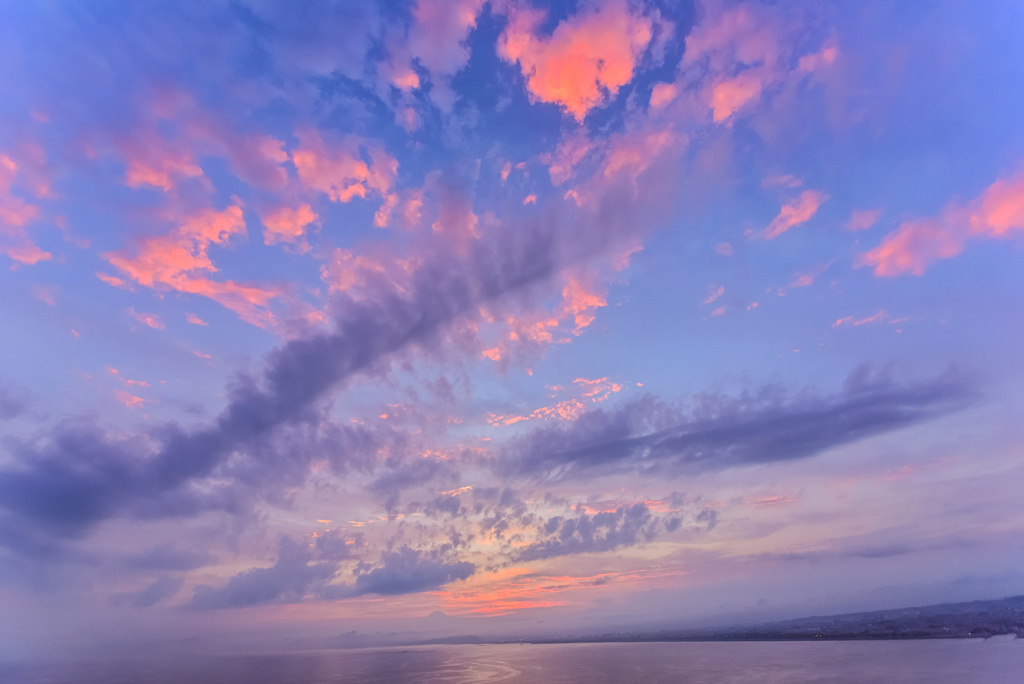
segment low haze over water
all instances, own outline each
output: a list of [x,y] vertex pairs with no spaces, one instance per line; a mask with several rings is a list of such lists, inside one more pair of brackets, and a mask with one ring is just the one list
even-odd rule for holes
[[84,664],[0,668],[3,681],[20,684],[73,681],[88,684],[203,682],[230,684],[304,684],[308,683],[371,684],[477,684],[500,682],[509,684],[586,682],[590,684],[663,683],[708,684],[758,682],[769,684],[956,684],[1017,684],[1024,669],[1024,640],[974,640],[780,643],[652,643],[630,644],[474,645],[311,652],[257,656],[223,656],[174,661],[112,661]]

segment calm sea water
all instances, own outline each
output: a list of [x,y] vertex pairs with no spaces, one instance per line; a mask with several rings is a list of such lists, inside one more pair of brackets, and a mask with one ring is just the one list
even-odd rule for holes
[[70,664],[0,665],[0,681],[9,684],[59,682],[90,684],[159,684],[175,682],[233,684],[300,684],[315,683],[396,684],[572,683],[603,684],[663,683],[686,684],[764,683],[769,684],[877,684],[1024,683],[1024,640],[958,640],[948,641],[753,643],[665,643],[463,646],[448,646],[307,652],[259,656],[206,656],[184,660],[99,662]]

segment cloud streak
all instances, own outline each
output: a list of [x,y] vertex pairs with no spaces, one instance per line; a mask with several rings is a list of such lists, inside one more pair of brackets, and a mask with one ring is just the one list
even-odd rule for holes
[[900,384],[862,369],[849,377],[842,391],[832,396],[788,398],[776,388],[767,388],[739,399],[705,396],[688,412],[650,396],[630,402],[617,409],[590,411],[566,427],[545,427],[512,442],[503,455],[503,467],[508,473],[543,481],[559,481],[627,472],[676,476],[686,473],[806,458],[838,446],[913,425],[967,406],[976,394],[973,382],[964,374],[955,370],[923,382]]

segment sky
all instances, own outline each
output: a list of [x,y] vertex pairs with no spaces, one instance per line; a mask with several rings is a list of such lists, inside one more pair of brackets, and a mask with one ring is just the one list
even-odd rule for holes
[[1024,268],[1023,6],[1016,2],[505,0],[110,2],[0,2],[0,604],[0,655],[145,642],[284,647],[375,644],[461,634],[519,637],[720,624],[1024,594],[1024,355]]

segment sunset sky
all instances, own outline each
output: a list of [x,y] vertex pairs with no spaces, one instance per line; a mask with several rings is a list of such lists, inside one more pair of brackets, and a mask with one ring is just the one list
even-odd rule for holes
[[1024,593],[1024,125],[1024,4],[1007,0],[722,2],[501,0],[113,2],[0,2],[0,654],[30,652],[52,642],[97,646],[135,639],[324,644],[468,634],[515,636],[738,622]]

